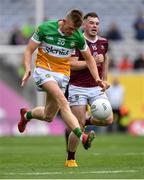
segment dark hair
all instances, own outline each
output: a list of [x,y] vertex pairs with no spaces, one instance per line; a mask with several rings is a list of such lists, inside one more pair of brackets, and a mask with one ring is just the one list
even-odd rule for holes
[[88,13],[84,16],[84,20],[88,18],[89,17],[95,17],[99,19],[99,15],[98,17],[97,13],[93,12],[89,12],[91,13]]
[[70,19],[70,21],[71,19],[74,24],[74,26],[78,28],[82,25],[83,21],[83,12],[80,10],[75,9],[71,10],[67,15],[66,18]]

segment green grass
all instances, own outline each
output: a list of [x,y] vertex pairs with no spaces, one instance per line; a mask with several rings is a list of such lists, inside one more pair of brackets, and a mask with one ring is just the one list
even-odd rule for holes
[[115,134],[109,135],[98,135],[93,144],[92,148],[87,151],[83,149],[82,145],[80,145],[77,154],[77,162],[80,166],[77,168],[64,168],[65,157],[66,159],[65,144],[64,137],[54,137],[50,136],[44,137],[0,137],[0,178],[7,179],[61,179],[105,179],[140,179],[144,178],[144,137],[132,137],[126,134],[121,135]]

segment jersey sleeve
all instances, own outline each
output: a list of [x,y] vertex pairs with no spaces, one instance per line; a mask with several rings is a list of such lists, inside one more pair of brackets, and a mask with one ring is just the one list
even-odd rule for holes
[[34,42],[39,43],[41,43],[43,38],[43,29],[42,31],[43,27],[42,25],[41,25],[37,27],[32,37],[31,38]]
[[105,41],[104,45],[105,49],[105,53],[107,53],[108,49],[108,44],[109,46],[108,41]]

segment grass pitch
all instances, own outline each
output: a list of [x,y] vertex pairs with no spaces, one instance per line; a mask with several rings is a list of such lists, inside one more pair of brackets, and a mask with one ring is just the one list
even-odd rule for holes
[[76,155],[79,168],[65,168],[64,163],[66,158],[65,143],[64,137],[54,137],[50,136],[34,137],[0,137],[0,178],[6,179],[105,179],[137,179],[144,178],[144,137],[133,137],[126,134],[121,135],[119,134],[107,134],[103,135],[98,135],[94,141],[92,147],[87,151],[83,149],[81,144]]

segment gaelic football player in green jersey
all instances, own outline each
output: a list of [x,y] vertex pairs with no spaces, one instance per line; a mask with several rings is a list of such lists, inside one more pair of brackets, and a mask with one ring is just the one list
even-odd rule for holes
[[33,76],[35,80],[38,90],[43,90],[46,94],[46,102],[45,107],[40,106],[36,107],[31,110],[24,108],[20,109],[20,119],[18,123],[18,128],[21,133],[25,130],[27,124],[32,118],[44,121],[51,122],[59,110],[63,120],[68,127],[73,131],[77,138],[81,139],[83,145],[86,150],[90,147],[91,143],[95,136],[94,132],[92,131],[87,135],[82,132],[79,124],[77,118],[73,114],[70,109],[69,104],[67,100],[64,95],[65,90],[67,85],[69,81],[70,71],[70,65],[69,58],[74,49],[77,48],[80,50],[86,60],[88,67],[96,82],[101,86],[103,90],[107,89],[109,85],[101,80],[100,80],[95,60],[91,54],[89,49],[86,43],[83,35],[79,29],[82,24],[83,20],[83,13],[79,10],[71,10],[64,19],[57,21],[48,21],[39,26],[36,31],[33,35],[28,44],[24,54],[24,61],[25,73],[22,79],[21,86],[23,87],[31,74],[31,63],[32,55],[38,47],[38,51],[35,63],[35,68]]

